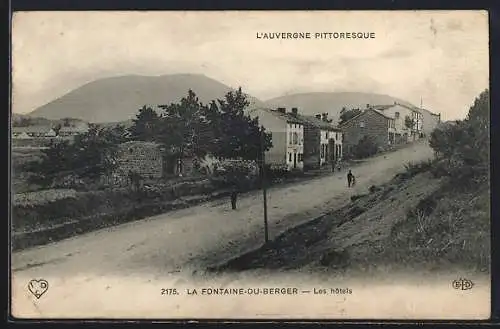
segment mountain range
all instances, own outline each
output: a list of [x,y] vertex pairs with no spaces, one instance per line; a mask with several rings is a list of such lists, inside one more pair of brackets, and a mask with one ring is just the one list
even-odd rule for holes
[[[54,120],[70,117],[96,123],[107,123],[128,121],[136,116],[139,108],[145,105],[157,105],[177,102],[186,95],[188,90],[192,89],[203,103],[208,103],[213,100],[223,98],[226,93],[235,89],[216,80],[200,74],[172,74],[174,75],[151,76],[128,75],[101,79],[88,83],[40,107],[27,115],[31,117],[41,117]],[[395,102],[412,105],[407,102],[387,95],[356,92],[313,92],[287,95],[263,101],[248,94],[251,107],[297,107],[302,114],[309,115],[326,112],[336,122],[343,107],[349,108],[362,108],[369,104],[391,104]]]

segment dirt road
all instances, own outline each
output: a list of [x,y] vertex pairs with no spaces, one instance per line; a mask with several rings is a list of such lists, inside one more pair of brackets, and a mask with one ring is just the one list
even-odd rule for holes
[[[18,252],[12,254],[13,291],[25,291],[25,284],[32,278],[50,278],[57,281],[51,287],[57,286],[60,292],[77,289],[83,294],[81,283],[105,277],[164,279],[170,275],[188,274],[205,269],[207,265],[226,261],[242,253],[259,247],[263,242],[263,212],[262,191],[257,191],[240,197],[237,211],[232,211],[229,200],[220,200],[126,224],[89,233],[55,243]],[[357,185],[351,189],[346,188],[346,172],[337,173],[291,186],[273,187],[268,192],[268,209],[270,239],[287,229],[349,202],[351,195],[363,193],[371,186],[388,181],[410,161],[420,161],[432,157],[432,151],[424,141],[400,150],[372,158],[351,168],[357,179]]]
[[[61,275],[90,272],[94,274],[114,274],[142,272],[166,272],[191,270],[208,263],[220,262],[241,252],[258,247],[263,241],[263,199],[260,190],[240,197],[237,211],[230,210],[230,200],[220,200],[122,225],[93,232],[55,243],[14,253],[12,257],[12,269],[15,274],[23,273],[32,276],[56,274]],[[272,188],[268,192],[268,208],[269,230],[271,239],[286,229],[319,215],[325,211],[341,205],[349,200],[351,195],[365,192],[369,186],[387,181],[409,161],[418,161],[433,156],[430,148],[423,142],[407,148],[370,159],[351,169],[357,178],[357,185],[351,189],[346,188],[346,173],[342,172],[304,182],[299,185]]]

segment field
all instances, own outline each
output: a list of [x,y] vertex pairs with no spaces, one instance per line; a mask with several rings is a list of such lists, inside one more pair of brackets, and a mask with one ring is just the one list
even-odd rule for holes
[[39,189],[39,186],[29,184],[27,180],[29,173],[22,169],[24,165],[32,161],[38,160],[42,157],[41,148],[14,148],[13,146],[11,156],[11,179],[12,184],[11,189],[13,193],[20,193],[24,192],[35,191]]

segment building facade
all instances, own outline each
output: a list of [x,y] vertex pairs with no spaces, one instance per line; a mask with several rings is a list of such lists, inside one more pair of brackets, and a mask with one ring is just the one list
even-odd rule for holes
[[422,131],[424,135],[425,136],[429,136],[432,132],[441,122],[441,115],[439,114],[432,113],[432,112],[426,109],[420,109],[419,111],[422,115]]
[[386,149],[395,144],[395,119],[391,118],[380,111],[369,108],[365,110],[361,113],[340,125],[339,127],[344,134],[343,145],[343,154],[349,154],[354,146],[365,136],[371,136],[378,145],[380,149]]
[[308,168],[314,169],[333,162],[335,162],[341,158],[342,148],[342,134],[340,129],[333,126],[328,118],[328,113],[324,113],[313,116],[300,116],[304,123],[304,165]]
[[250,116],[259,118],[259,122],[266,130],[266,132],[271,133],[272,141],[272,147],[265,153],[266,163],[276,167],[283,168],[289,170],[303,170],[304,166],[304,122],[298,117],[298,108],[294,108],[288,113],[285,108],[272,109],[266,108],[256,108],[249,111]]
[[49,138],[57,136],[55,130],[50,127],[46,126],[28,126],[24,127],[12,127],[12,138],[20,138],[24,139],[31,138]]
[[398,144],[405,143],[416,140],[420,137],[422,132],[423,122],[421,113],[414,108],[406,105],[395,102],[394,104],[388,105],[375,105],[370,108],[380,111],[385,115],[394,119],[395,137],[395,143]]

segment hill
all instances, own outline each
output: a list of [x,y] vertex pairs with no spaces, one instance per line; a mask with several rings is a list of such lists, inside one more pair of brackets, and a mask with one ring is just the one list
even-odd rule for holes
[[367,104],[375,105],[382,104],[392,104],[395,102],[412,106],[409,102],[393,97],[387,95],[356,92],[314,92],[310,93],[303,93],[287,95],[271,99],[265,101],[266,106],[275,108],[279,106],[288,108],[297,107],[300,113],[307,115],[313,115],[326,112],[333,119],[335,123],[338,122],[340,112],[343,106],[348,109],[355,108],[365,108]]
[[[207,103],[214,99],[221,98],[233,88],[200,74],[172,74],[174,75],[151,76],[128,75],[101,79],[88,83],[49,103],[31,112],[30,116],[42,117],[50,119],[60,119],[66,117],[78,118],[89,122],[100,123],[128,121],[135,116],[139,108],[145,105],[152,105],[167,104],[179,101],[182,97],[186,96],[189,89],[193,90],[202,102]],[[249,96],[253,105],[262,106],[262,102],[254,97]]]

